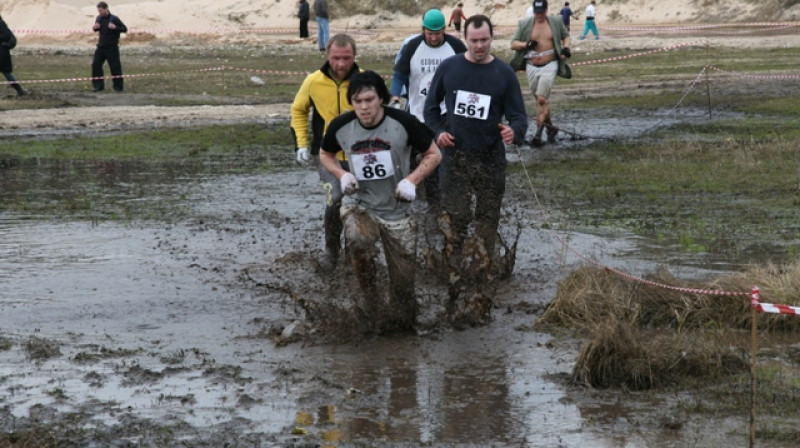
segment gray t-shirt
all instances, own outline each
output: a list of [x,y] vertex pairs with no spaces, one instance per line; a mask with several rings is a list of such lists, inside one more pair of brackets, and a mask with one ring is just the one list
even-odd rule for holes
[[430,130],[412,115],[404,111],[392,108],[384,107],[384,119],[372,129],[363,127],[354,112],[350,111],[332,120],[323,139],[321,150],[334,154],[341,150],[346,153],[351,172],[358,181],[359,189],[355,194],[347,196],[343,199],[343,204],[356,203],[383,219],[397,219],[407,216],[410,203],[399,201],[394,197],[397,184],[411,172],[411,159],[418,153],[426,152],[434,139]]

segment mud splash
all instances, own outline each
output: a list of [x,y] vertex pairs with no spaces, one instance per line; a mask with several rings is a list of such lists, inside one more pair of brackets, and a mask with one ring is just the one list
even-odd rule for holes
[[[115,179],[135,179],[139,189],[133,195],[128,181],[95,182],[93,175],[71,180],[73,190],[98,189],[91,202],[93,212],[119,207],[131,211],[127,220],[48,219],[0,213],[0,279],[4,285],[0,323],[5,349],[0,351],[2,430],[20,435],[43,422],[67,435],[91,429],[94,446],[124,441],[163,446],[214,446],[237,442],[290,444],[302,441],[341,446],[377,443],[408,447],[424,443],[506,446],[616,446],[646,439],[630,427],[643,407],[651,409],[664,398],[648,397],[647,404],[605,407],[611,426],[584,426],[595,419],[597,404],[579,401],[562,379],[571,369],[575,346],[555,344],[551,336],[532,330],[535,316],[553,295],[560,273],[576,262],[541,225],[535,209],[516,213],[521,227],[515,274],[496,288],[491,323],[459,332],[435,326],[416,336],[375,337],[324,335],[298,304],[298,297],[323,303],[347,299],[348,285],[317,274],[314,268],[322,229],[317,174],[292,168],[289,160],[280,170],[263,174],[226,174],[226,167],[238,172],[240,161],[211,166],[170,167],[171,176],[155,175],[153,167],[138,162],[116,166]],[[573,246],[606,260],[633,249],[637,241],[572,233],[568,239]],[[34,179],[47,172],[62,180],[70,170],[55,171],[46,161],[6,168],[4,175]],[[423,278],[420,299],[431,320],[447,290]],[[33,337],[59,348],[51,356],[33,357],[27,347]],[[300,337],[287,344],[275,344],[274,339],[288,328]],[[638,260],[626,266],[640,272],[655,264]],[[672,437],[657,430],[647,441]],[[730,434],[720,434],[709,447],[728,439]],[[158,204],[156,213],[140,204]]]

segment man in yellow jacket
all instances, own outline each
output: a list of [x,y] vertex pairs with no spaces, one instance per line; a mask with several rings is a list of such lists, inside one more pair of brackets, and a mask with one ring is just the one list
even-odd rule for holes
[[[321,68],[307,76],[296,95],[291,110],[291,129],[296,148],[296,161],[303,166],[309,166],[313,160],[326,194],[326,204],[324,218],[325,242],[325,250],[320,260],[320,269],[324,272],[329,272],[334,269],[338,260],[341,244],[342,222],[339,212],[342,196],[341,186],[338,179],[326,170],[320,162],[319,151],[322,139],[330,121],[344,112],[352,110],[346,95],[350,76],[360,71],[355,61],[356,51],[356,44],[353,38],[345,34],[337,34],[329,40],[326,50],[327,60]],[[341,153],[338,157],[343,168],[349,169],[344,157]],[[309,113],[313,110],[309,130]]]

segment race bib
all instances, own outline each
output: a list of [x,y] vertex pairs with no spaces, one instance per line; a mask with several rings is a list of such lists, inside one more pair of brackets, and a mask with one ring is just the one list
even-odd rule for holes
[[390,151],[379,151],[371,153],[350,155],[350,158],[356,179],[360,181],[380,180],[394,176],[394,167]]
[[484,120],[488,118],[491,101],[491,96],[467,91],[458,90],[456,96],[454,112],[457,115],[469,118]]

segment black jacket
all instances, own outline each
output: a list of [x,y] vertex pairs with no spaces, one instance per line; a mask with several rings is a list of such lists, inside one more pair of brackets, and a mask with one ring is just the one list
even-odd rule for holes
[[[13,72],[13,67],[11,58],[10,51],[7,47],[0,45],[0,73],[8,73]],[[11,31],[1,17],[0,19],[0,43],[5,42],[10,38]]]
[[[95,23],[100,23],[100,29],[95,32],[99,33],[98,47],[111,47],[118,46],[121,33],[127,32],[127,28],[121,20],[116,15],[110,14],[104,17],[100,15],[98,15]],[[113,22],[117,28],[113,30],[108,29],[109,22]]]
[[304,20],[309,20],[310,18],[310,10],[309,5],[307,1],[302,1],[299,5],[299,11],[298,15],[299,19]]

